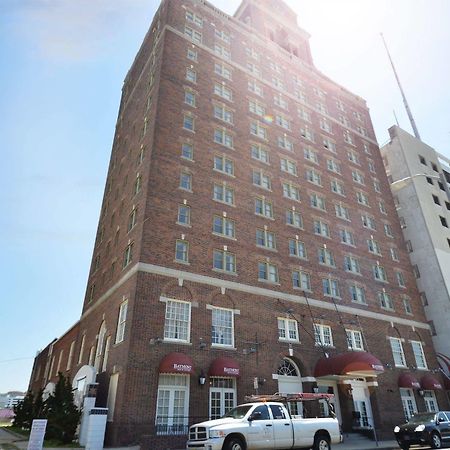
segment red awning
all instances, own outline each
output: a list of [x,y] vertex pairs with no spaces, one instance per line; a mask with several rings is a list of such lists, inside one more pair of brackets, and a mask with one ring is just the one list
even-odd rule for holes
[[367,352],[347,352],[327,358],[321,358],[316,364],[314,374],[315,377],[321,377],[333,375],[348,375],[375,376],[384,371],[383,364],[373,355]]
[[230,358],[223,357],[221,358],[214,359],[209,368],[209,376],[224,377],[240,377],[240,369],[238,363],[234,360]]
[[421,385],[422,389],[427,390],[440,390],[442,389],[442,385],[435,377],[430,374],[427,374],[422,377],[421,381]]
[[421,386],[418,380],[412,375],[408,373],[403,373],[399,376],[398,381],[398,386],[401,388],[421,389]]
[[190,357],[186,355],[181,353],[174,352],[165,356],[161,361],[159,367],[159,373],[192,374],[194,373],[193,363]]

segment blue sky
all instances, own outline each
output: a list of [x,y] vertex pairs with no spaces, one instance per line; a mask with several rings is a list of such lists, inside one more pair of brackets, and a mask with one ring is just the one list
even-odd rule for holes
[[[159,3],[150,0],[3,0],[0,15],[0,43],[1,71],[0,127],[2,162],[0,169],[0,246],[2,253],[0,268],[2,290],[0,310],[0,392],[26,389],[34,355],[50,341],[64,333],[79,317],[85,290],[123,81]],[[313,56],[317,67],[328,76],[367,100],[380,145],[388,140],[387,128],[394,123],[394,109],[402,127],[409,131],[410,127],[379,34],[382,30],[389,45],[423,140],[450,158],[450,91],[448,87],[450,75],[450,1],[439,0],[286,0],[298,14],[300,25],[310,32]],[[212,0],[213,4],[231,14],[237,9],[240,0]]]

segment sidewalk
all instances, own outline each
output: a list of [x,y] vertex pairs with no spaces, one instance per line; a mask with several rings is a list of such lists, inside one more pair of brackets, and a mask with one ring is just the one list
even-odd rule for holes
[[345,440],[343,443],[334,445],[332,446],[332,450],[376,450],[380,449],[389,450],[398,450],[399,448],[398,444],[395,440],[385,441],[378,441],[378,447],[376,441],[369,441],[357,442],[350,442],[346,443]]

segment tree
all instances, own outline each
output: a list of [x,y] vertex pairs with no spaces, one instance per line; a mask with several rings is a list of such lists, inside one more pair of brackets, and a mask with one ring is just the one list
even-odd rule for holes
[[45,417],[48,420],[47,427],[46,437],[50,439],[56,439],[64,443],[69,443],[73,441],[80,417],[80,413],[74,403],[72,389],[69,379],[60,372],[58,374],[58,380],[55,386],[54,392],[45,400],[43,410]]
[[23,400],[19,402],[15,405],[13,409],[15,414],[13,425],[22,428],[26,429],[30,429],[33,418],[33,414],[34,398],[32,392],[29,390]]

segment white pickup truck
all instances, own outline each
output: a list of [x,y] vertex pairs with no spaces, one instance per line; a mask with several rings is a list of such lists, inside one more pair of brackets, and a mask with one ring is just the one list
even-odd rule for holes
[[333,394],[297,394],[286,396],[276,394],[272,396],[257,396],[249,397],[250,400],[257,400],[237,406],[220,419],[207,421],[192,425],[189,430],[189,439],[186,446],[186,450],[223,450],[284,449],[302,449],[331,450],[331,443],[338,443],[342,440],[339,425],[336,417],[318,418],[292,418],[285,404],[289,402],[294,402],[317,399],[329,401]]

